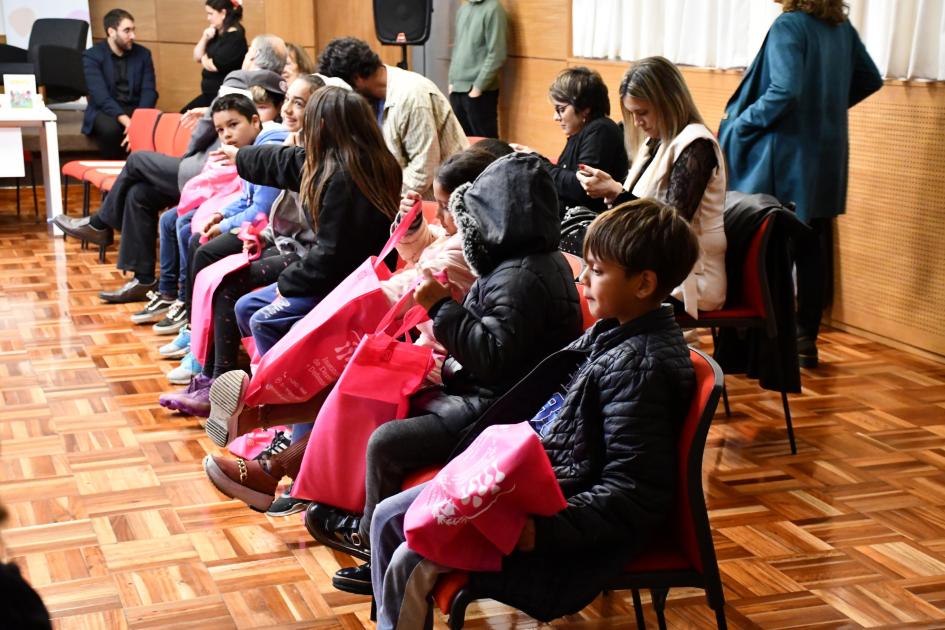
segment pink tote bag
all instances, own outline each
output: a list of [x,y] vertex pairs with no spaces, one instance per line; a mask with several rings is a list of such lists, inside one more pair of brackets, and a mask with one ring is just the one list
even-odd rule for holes
[[409,293],[389,310],[374,333],[363,336],[335,386],[328,395],[316,418],[299,472],[294,481],[292,496],[312,500],[357,513],[362,511],[365,499],[365,452],[371,433],[383,423],[406,416],[409,406],[409,398],[420,386],[433,365],[432,348],[396,340],[427,317],[425,310],[418,306],[411,308],[403,319],[401,327],[392,336],[385,333],[395,315],[410,297]]
[[517,424],[492,426],[483,431],[469,447],[445,466],[423,489],[406,513],[404,527],[409,548],[435,562],[452,568],[473,571],[499,571],[503,558],[514,550],[528,515],[553,515],[567,505],[540,440],[527,421]]
[[373,331],[390,306],[381,288],[381,283],[392,275],[383,261],[406,233],[421,207],[419,201],[400,223],[377,257],[370,257],[340,283],[283,337],[261,357],[246,394],[246,404],[253,406],[264,404],[285,404],[307,401],[337,380],[365,332]]
[[191,351],[201,366],[205,364],[213,328],[212,302],[214,294],[219,285],[227,275],[248,265],[260,256],[261,250],[258,236],[269,223],[265,214],[259,212],[253,222],[243,222],[238,238],[256,245],[249,254],[242,252],[225,257],[201,270],[194,282],[191,312]]

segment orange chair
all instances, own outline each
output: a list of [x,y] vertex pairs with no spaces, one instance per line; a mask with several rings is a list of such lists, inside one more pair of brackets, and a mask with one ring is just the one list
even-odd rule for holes
[[[160,110],[140,108],[133,112],[128,130],[129,150],[154,150],[154,131],[161,114]],[[93,168],[121,168],[124,164],[124,160],[77,160],[66,163],[62,168],[62,174],[64,178],[64,193],[63,212],[67,214],[68,206],[68,197],[69,177],[82,181],[85,173]],[[88,215],[88,185],[86,182],[84,189],[83,215]]]
[[173,142],[172,155],[176,157],[181,157],[185,155],[190,141],[193,130],[193,126],[185,126],[179,124]]
[[[691,349],[690,354],[695,372],[696,384],[692,401],[679,433],[677,464],[677,489],[672,512],[665,528],[656,534],[643,553],[628,564],[622,574],[611,580],[606,592],[631,589],[638,629],[645,627],[638,589],[650,589],[660,628],[665,628],[665,604],[669,589],[673,587],[698,587],[705,590],[708,603],[715,613],[718,629],[723,630],[727,627],[724,611],[724,596],[706,508],[702,483],[702,461],[708,430],[717,408],[724,376],[715,361],[698,350]],[[449,625],[452,630],[463,628],[466,606],[477,597],[468,586],[468,575],[463,572],[453,572],[440,578],[433,594],[433,600],[443,613],[449,615]]]
[[160,118],[154,131],[154,150],[165,155],[174,156],[175,146],[175,139],[181,119],[181,114],[177,113],[164,113]]
[[[759,328],[764,330],[770,339],[777,337],[779,332],[766,270],[767,250],[772,228],[774,215],[768,215],[757,229],[749,245],[743,265],[742,286],[735,288],[729,286],[729,298],[723,308],[715,311],[700,312],[697,320],[685,314],[677,315],[677,321],[682,328],[707,327],[711,329],[716,356],[718,356],[719,340],[718,329],[726,327],[737,328]],[[775,353],[775,366],[778,371],[782,389],[780,393],[791,454],[797,452],[788,398],[784,386],[783,366],[778,345],[774,343]],[[722,394],[726,416],[730,415],[727,392],[723,384]]]
[[[173,156],[175,140],[181,117],[180,113],[164,113],[159,118],[153,132],[153,150],[164,154]],[[125,162],[97,166],[86,171],[82,175],[83,180],[92,186],[102,189],[102,183],[116,174],[116,168],[119,173]]]

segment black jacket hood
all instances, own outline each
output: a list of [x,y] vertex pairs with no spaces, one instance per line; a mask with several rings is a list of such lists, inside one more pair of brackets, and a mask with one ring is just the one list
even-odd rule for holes
[[560,221],[558,213],[558,201],[553,181],[537,156],[517,153],[503,157],[491,164],[473,183],[460,186],[453,193],[450,199],[449,208],[462,235],[464,258],[479,277],[489,274],[502,260],[558,250],[560,241]]

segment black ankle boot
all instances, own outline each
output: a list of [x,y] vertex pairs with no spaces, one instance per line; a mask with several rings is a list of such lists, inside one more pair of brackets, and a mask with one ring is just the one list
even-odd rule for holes
[[818,365],[818,350],[816,344],[816,338],[808,336],[799,336],[797,342],[799,366],[805,368],[816,368]]

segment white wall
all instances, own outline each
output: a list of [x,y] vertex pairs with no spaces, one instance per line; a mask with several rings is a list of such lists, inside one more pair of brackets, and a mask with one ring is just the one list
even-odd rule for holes
[[[89,11],[88,0],[0,0],[0,10],[4,19],[0,23],[0,32],[6,36],[8,44],[26,48],[32,24],[37,18],[51,17],[74,18],[89,22]],[[91,46],[91,28],[88,39]]]

